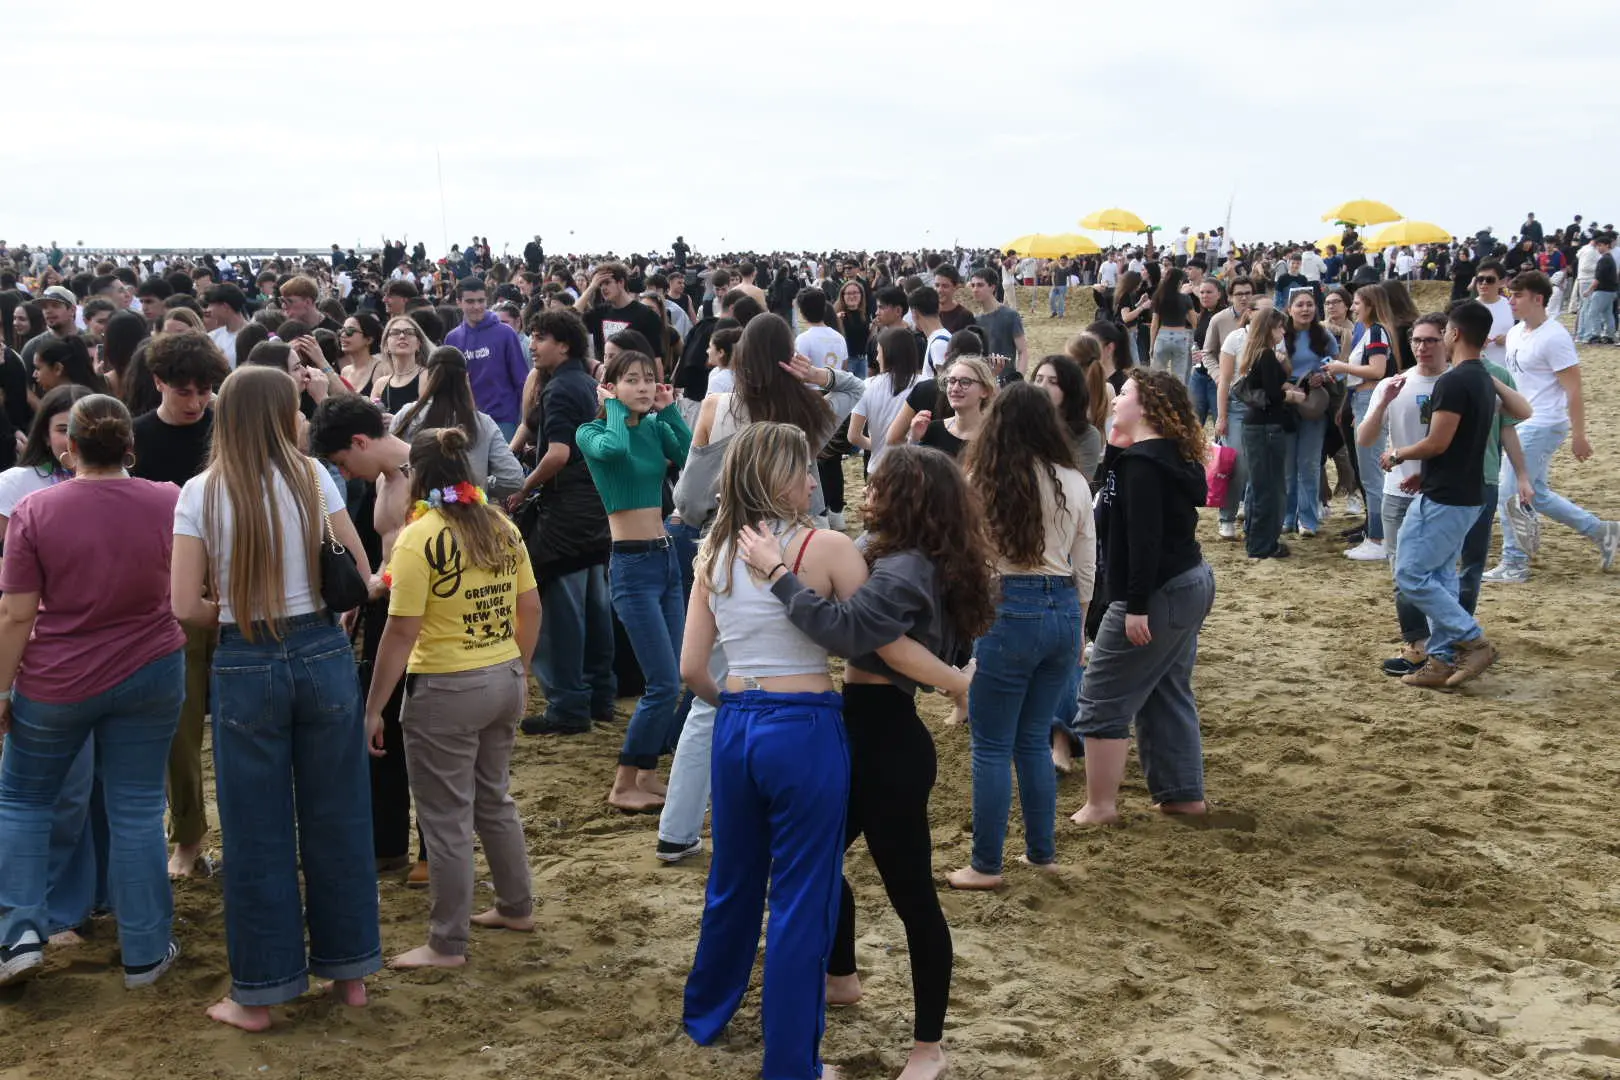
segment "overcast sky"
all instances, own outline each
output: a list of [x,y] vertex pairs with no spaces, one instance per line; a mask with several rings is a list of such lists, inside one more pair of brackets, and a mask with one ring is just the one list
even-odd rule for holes
[[710,5],[561,4],[287,2],[169,7],[93,1],[9,11],[5,20],[12,107],[0,163],[0,237],[10,242],[138,246],[284,247],[376,244],[382,235],[423,239],[434,254],[477,233],[516,249],[538,231],[549,252],[666,249],[678,232],[702,251],[1000,245],[1021,233],[1072,231],[1085,212],[1120,205],[1171,231],[1230,223],[1239,239],[1314,239],[1329,232],[1319,215],[1337,202],[1366,195],[1461,234],[1490,223],[1506,236],[1533,209],[1545,223],[1620,218],[1619,7],[1610,0],[1533,4],[1361,0],[1355,5],[1220,3],[741,4],[742,14],[690,14]]

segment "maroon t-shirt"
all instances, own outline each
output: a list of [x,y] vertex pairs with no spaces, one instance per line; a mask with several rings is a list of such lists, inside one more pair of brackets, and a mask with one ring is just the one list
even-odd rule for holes
[[28,698],[49,704],[72,704],[109,690],[150,662],[183,647],[186,639],[170,605],[170,563],[173,544],[174,510],[181,490],[172,484],[127,478],[65,482],[23,498],[9,519],[0,574],[0,592],[40,594],[39,612],[16,678],[16,689]]

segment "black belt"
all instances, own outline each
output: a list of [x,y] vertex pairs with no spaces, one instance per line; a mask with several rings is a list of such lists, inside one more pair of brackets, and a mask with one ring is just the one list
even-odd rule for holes
[[672,547],[672,539],[666,535],[655,539],[639,540],[613,541],[611,547],[612,552],[625,553],[644,553],[657,550],[664,550]]

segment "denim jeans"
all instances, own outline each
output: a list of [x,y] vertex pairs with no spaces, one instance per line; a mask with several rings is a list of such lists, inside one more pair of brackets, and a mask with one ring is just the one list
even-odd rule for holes
[[[666,522],[666,532],[673,540],[681,568],[684,603],[689,603],[694,580],[693,565],[702,540],[702,530],[683,522]],[[839,510],[844,505],[839,499]]]
[[[1394,490],[1386,490],[1381,510],[1382,519],[1386,530],[1385,551],[1393,581],[1400,540],[1399,534],[1412,501],[1411,497]],[[1394,591],[1396,615],[1403,643],[1412,644],[1425,640],[1428,635],[1428,621],[1421,611],[1395,587]]]
[[1244,448],[1248,466],[1250,499],[1245,531],[1246,555],[1255,558],[1267,557],[1277,549],[1282,528],[1285,488],[1286,445],[1290,437],[1279,424],[1261,424],[1250,421],[1245,424],[1243,430]]
[[1196,415],[1201,426],[1218,414],[1218,383],[1200,364],[1193,368],[1189,388]]
[[43,940],[52,930],[49,901],[53,813],[66,781],[77,765],[86,740],[95,737],[95,766],[105,789],[109,830],[109,894],[117,915],[123,963],[127,968],[161,962],[171,942],[173,908],[164,827],[165,769],[184,694],[184,650],[177,650],[145,665],[113,687],[77,703],[43,703],[14,692],[12,725],[0,767],[0,942],[13,945],[29,930]]
[[1035,865],[1054,862],[1056,782],[1050,756],[1050,730],[1058,699],[1077,659],[1083,630],[1078,595],[1073,579],[1047,575],[1003,576],[995,623],[974,648],[978,668],[969,691],[972,755],[973,868],[985,874],[1000,874],[1012,795],[1010,770],[1016,766],[1025,832],[1026,856]]
[[1246,506],[1248,485],[1248,465],[1244,447],[1244,428],[1243,417],[1247,408],[1229,391],[1228,410],[1228,427],[1224,442],[1237,451],[1237,459],[1233,474],[1229,482],[1227,498],[1217,514],[1221,523],[1236,523],[1239,506]]
[[[710,795],[711,763],[716,707],[694,697],[690,711],[682,727],[672,762],[665,800],[659,822],[658,835],[660,840],[688,845],[696,842],[700,837]],[[723,650],[717,642],[711,653],[709,671],[717,683],[724,684],[727,666]]]
[[[1383,486],[1384,476],[1379,460],[1385,448],[1386,436],[1380,432],[1374,445],[1367,447],[1356,445],[1358,471],[1362,485],[1367,515],[1366,539],[1377,541],[1385,540],[1386,532],[1382,519]],[[1351,391],[1351,406],[1355,425],[1358,429],[1369,409],[1373,391],[1369,388],[1364,390],[1358,387]]]
[[869,369],[869,362],[867,357],[863,355],[850,355],[845,369],[851,374],[864,380],[867,376]]
[[1581,310],[1580,323],[1581,342],[1589,342],[1594,338],[1615,336],[1614,304],[1616,296],[1616,292],[1595,290],[1584,299]]
[[1155,802],[1198,802],[1204,798],[1203,768],[1198,709],[1191,685],[1200,630],[1214,603],[1215,577],[1207,563],[1201,563],[1164,583],[1150,598],[1147,612],[1152,640],[1145,646],[1134,646],[1125,635],[1125,602],[1113,601],[1103,619],[1082,684],[1077,725],[1086,739],[1126,739],[1134,722],[1141,767]]
[[1421,494],[1411,500],[1397,543],[1398,551],[1395,568],[1396,585],[1404,599],[1422,611],[1429,624],[1428,654],[1449,663],[1454,661],[1456,646],[1483,636],[1478,622],[1459,604],[1457,564],[1465,537],[1479,517],[1480,506],[1455,506],[1438,503]]
[[1480,515],[1464,539],[1460,561],[1458,595],[1459,603],[1471,616],[1475,613],[1483,575],[1489,558],[1497,505],[1498,487],[1493,483],[1487,483],[1484,488],[1483,501]]
[[1049,309],[1051,314],[1056,317],[1064,317],[1066,313],[1066,302],[1067,286],[1054,286],[1051,290],[1049,300]]
[[309,973],[337,980],[356,980],[381,968],[381,953],[362,697],[349,640],[326,614],[312,614],[286,619],[278,642],[261,626],[250,643],[235,625],[225,625],[215,654],[212,679],[214,761],[224,860],[224,909],[233,1001],[246,1006],[269,1006],[292,1000],[307,990]]
[[1590,332],[1588,328],[1586,318],[1587,310],[1585,292],[1588,286],[1592,284],[1593,279],[1576,277],[1572,291],[1569,295],[1568,304],[1570,310],[1576,317],[1576,326],[1574,335],[1576,342],[1584,342]]
[[613,551],[609,570],[613,607],[626,631],[646,681],[645,690],[630,721],[619,757],[619,764],[645,770],[656,769],[659,757],[674,740],[680,691],[679,652],[684,632],[685,609],[680,561],[673,541],[666,546],[640,552]]
[[1185,329],[1160,328],[1153,345],[1152,368],[1156,370],[1169,370],[1185,384],[1191,379],[1191,353],[1192,331]]
[[1313,420],[1298,418],[1296,431],[1285,435],[1285,458],[1286,496],[1282,527],[1286,533],[1296,529],[1316,531],[1320,524],[1320,489],[1322,473],[1322,452],[1328,419],[1323,417]]
[[[1542,426],[1521,425],[1516,429],[1535,495],[1534,511],[1571,528],[1595,542],[1601,537],[1603,523],[1601,519],[1550,489],[1549,474],[1552,458],[1570,433],[1569,423],[1557,423]],[[1530,556],[1519,547],[1506,515],[1506,503],[1517,493],[1517,476],[1509,460],[1504,454],[1498,488],[1503,537],[1502,564],[1513,567],[1525,567]]]
[[542,624],[531,667],[546,697],[546,718],[553,723],[584,728],[595,718],[612,716],[616,686],[614,674],[614,635],[606,566],[597,565],[546,579],[542,589]]

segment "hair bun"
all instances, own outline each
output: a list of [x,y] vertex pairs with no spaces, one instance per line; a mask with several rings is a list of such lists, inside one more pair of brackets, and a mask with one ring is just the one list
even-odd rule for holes
[[469,445],[468,436],[458,427],[453,426],[439,429],[436,436],[440,450],[447,455],[454,455],[464,453]]

